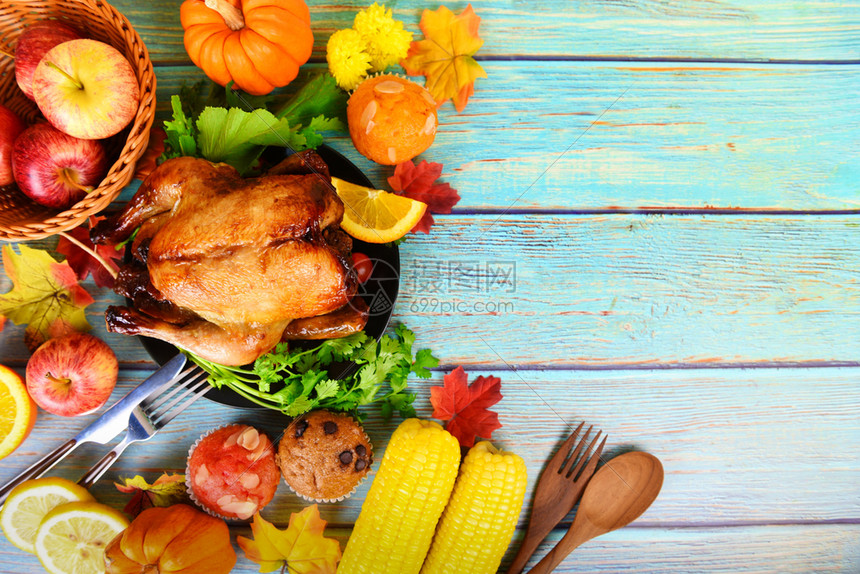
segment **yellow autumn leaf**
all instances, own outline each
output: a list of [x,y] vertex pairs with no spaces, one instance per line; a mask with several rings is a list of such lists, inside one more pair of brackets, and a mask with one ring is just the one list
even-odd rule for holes
[[270,572],[282,568],[286,562],[287,571],[293,574],[335,574],[337,565],[341,556],[340,544],[337,540],[323,537],[326,522],[320,518],[318,508],[315,504],[305,508],[300,513],[292,513],[287,530],[280,530],[255,512],[251,526],[253,540],[239,535],[236,540],[248,559],[260,565],[259,572]]
[[65,262],[57,262],[48,252],[19,244],[17,254],[11,245],[2,245],[3,270],[12,282],[14,288],[0,296],[0,313],[15,324],[27,324],[25,338],[33,350],[50,337],[73,331],[87,332],[91,327],[86,319],[85,308],[95,301],[80,284],[72,268]]
[[480,20],[469,4],[463,12],[456,15],[444,5],[434,12],[427,9],[423,11],[420,27],[426,39],[412,42],[407,57],[401,63],[408,75],[424,75],[426,79],[425,86],[435,99],[438,107],[451,98],[458,112],[463,110],[474,91],[474,83],[477,78],[487,78],[486,73],[473,56],[484,42],[478,35]]
[[121,492],[134,495],[124,508],[124,512],[132,516],[136,516],[144,510],[153,507],[166,507],[187,500],[187,495],[184,474],[171,474],[164,473],[151,484],[139,475],[124,479],[124,484],[114,483],[115,487]]

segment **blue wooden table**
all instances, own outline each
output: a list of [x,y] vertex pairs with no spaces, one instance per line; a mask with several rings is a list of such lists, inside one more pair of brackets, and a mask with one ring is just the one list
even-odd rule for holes
[[[532,488],[547,458],[576,421],[585,420],[608,432],[611,454],[630,447],[652,452],[662,460],[667,475],[658,501],[633,525],[583,545],[560,566],[558,572],[860,572],[860,150],[860,4],[855,0],[796,2],[778,0],[472,1],[485,43],[478,56],[487,73],[463,113],[441,107],[439,135],[422,158],[444,164],[444,177],[463,197],[451,215],[439,216],[431,234],[410,236],[401,247],[403,278],[394,320],[406,323],[443,361],[432,380],[413,384],[420,416],[430,417],[429,389],[454,367],[502,377],[501,423],[494,442],[525,457]],[[188,446],[213,425],[235,421],[256,422],[276,435],[286,420],[276,413],[263,417],[209,402],[198,402],[149,443],[133,445],[93,491],[97,498],[120,509],[125,501],[110,479],[182,471]],[[159,119],[181,84],[203,77],[184,53],[177,0],[116,1],[142,36],[157,68]],[[117,398],[156,368],[138,340],[104,332],[102,313],[118,296],[87,283],[98,301],[87,310],[95,332],[115,349],[122,363]],[[94,418],[64,419],[41,412],[32,436],[0,465],[0,480],[5,480]],[[316,45],[309,69],[324,67],[324,45],[333,31],[349,26],[362,1],[310,2]],[[366,493],[368,482],[350,500],[321,508],[330,534],[345,542]],[[0,334],[0,362],[22,373],[28,357],[20,327],[8,325]],[[347,136],[328,141],[382,186],[392,169],[373,165],[355,152]],[[37,572],[38,561],[1,540],[2,572]],[[283,487],[263,515],[281,526],[303,505]],[[86,447],[54,472],[75,480],[102,455],[103,447]],[[387,3],[414,33],[426,1],[397,0]],[[370,408],[366,428],[381,454],[394,426]],[[257,572],[256,565],[240,556],[235,572]],[[538,553],[543,554],[566,530],[566,520]],[[503,272],[512,281],[494,281]]]

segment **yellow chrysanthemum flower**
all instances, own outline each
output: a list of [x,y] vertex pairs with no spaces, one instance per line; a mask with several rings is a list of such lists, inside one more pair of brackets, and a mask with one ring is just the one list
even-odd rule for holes
[[344,29],[333,33],[327,44],[326,58],[332,75],[340,87],[346,90],[352,90],[362,81],[367,74],[370,66],[371,57],[366,50],[365,44],[360,34],[352,29]]
[[391,10],[375,3],[364,10],[359,11],[354,20],[353,29],[359,33],[366,45],[365,50],[370,56],[370,64],[373,72],[383,71],[390,66],[398,63],[407,56],[408,50],[412,40],[412,33],[404,29],[402,22],[393,19]]

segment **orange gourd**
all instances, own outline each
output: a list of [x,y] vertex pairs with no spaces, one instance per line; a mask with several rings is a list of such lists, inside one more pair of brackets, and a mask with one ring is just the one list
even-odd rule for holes
[[114,538],[105,549],[106,574],[229,574],[236,562],[236,554],[231,544],[228,527],[224,521],[184,504],[177,504],[166,508],[154,507],[141,512],[132,522],[128,528]]
[[303,0],[185,0],[180,7],[181,24],[184,30],[184,44],[190,59],[218,84],[225,86],[232,80],[235,86],[253,95],[265,95],[277,87],[285,86],[297,76],[299,67],[309,60],[313,46],[313,34],[311,30],[309,9]]

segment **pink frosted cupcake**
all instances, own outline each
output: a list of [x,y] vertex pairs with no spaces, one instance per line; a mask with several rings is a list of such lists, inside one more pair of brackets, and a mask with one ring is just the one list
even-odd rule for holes
[[235,424],[212,430],[197,441],[190,449],[186,471],[186,485],[192,500],[210,514],[227,519],[247,520],[272,500],[280,479],[280,473],[275,461],[273,444],[267,436],[249,425]]

